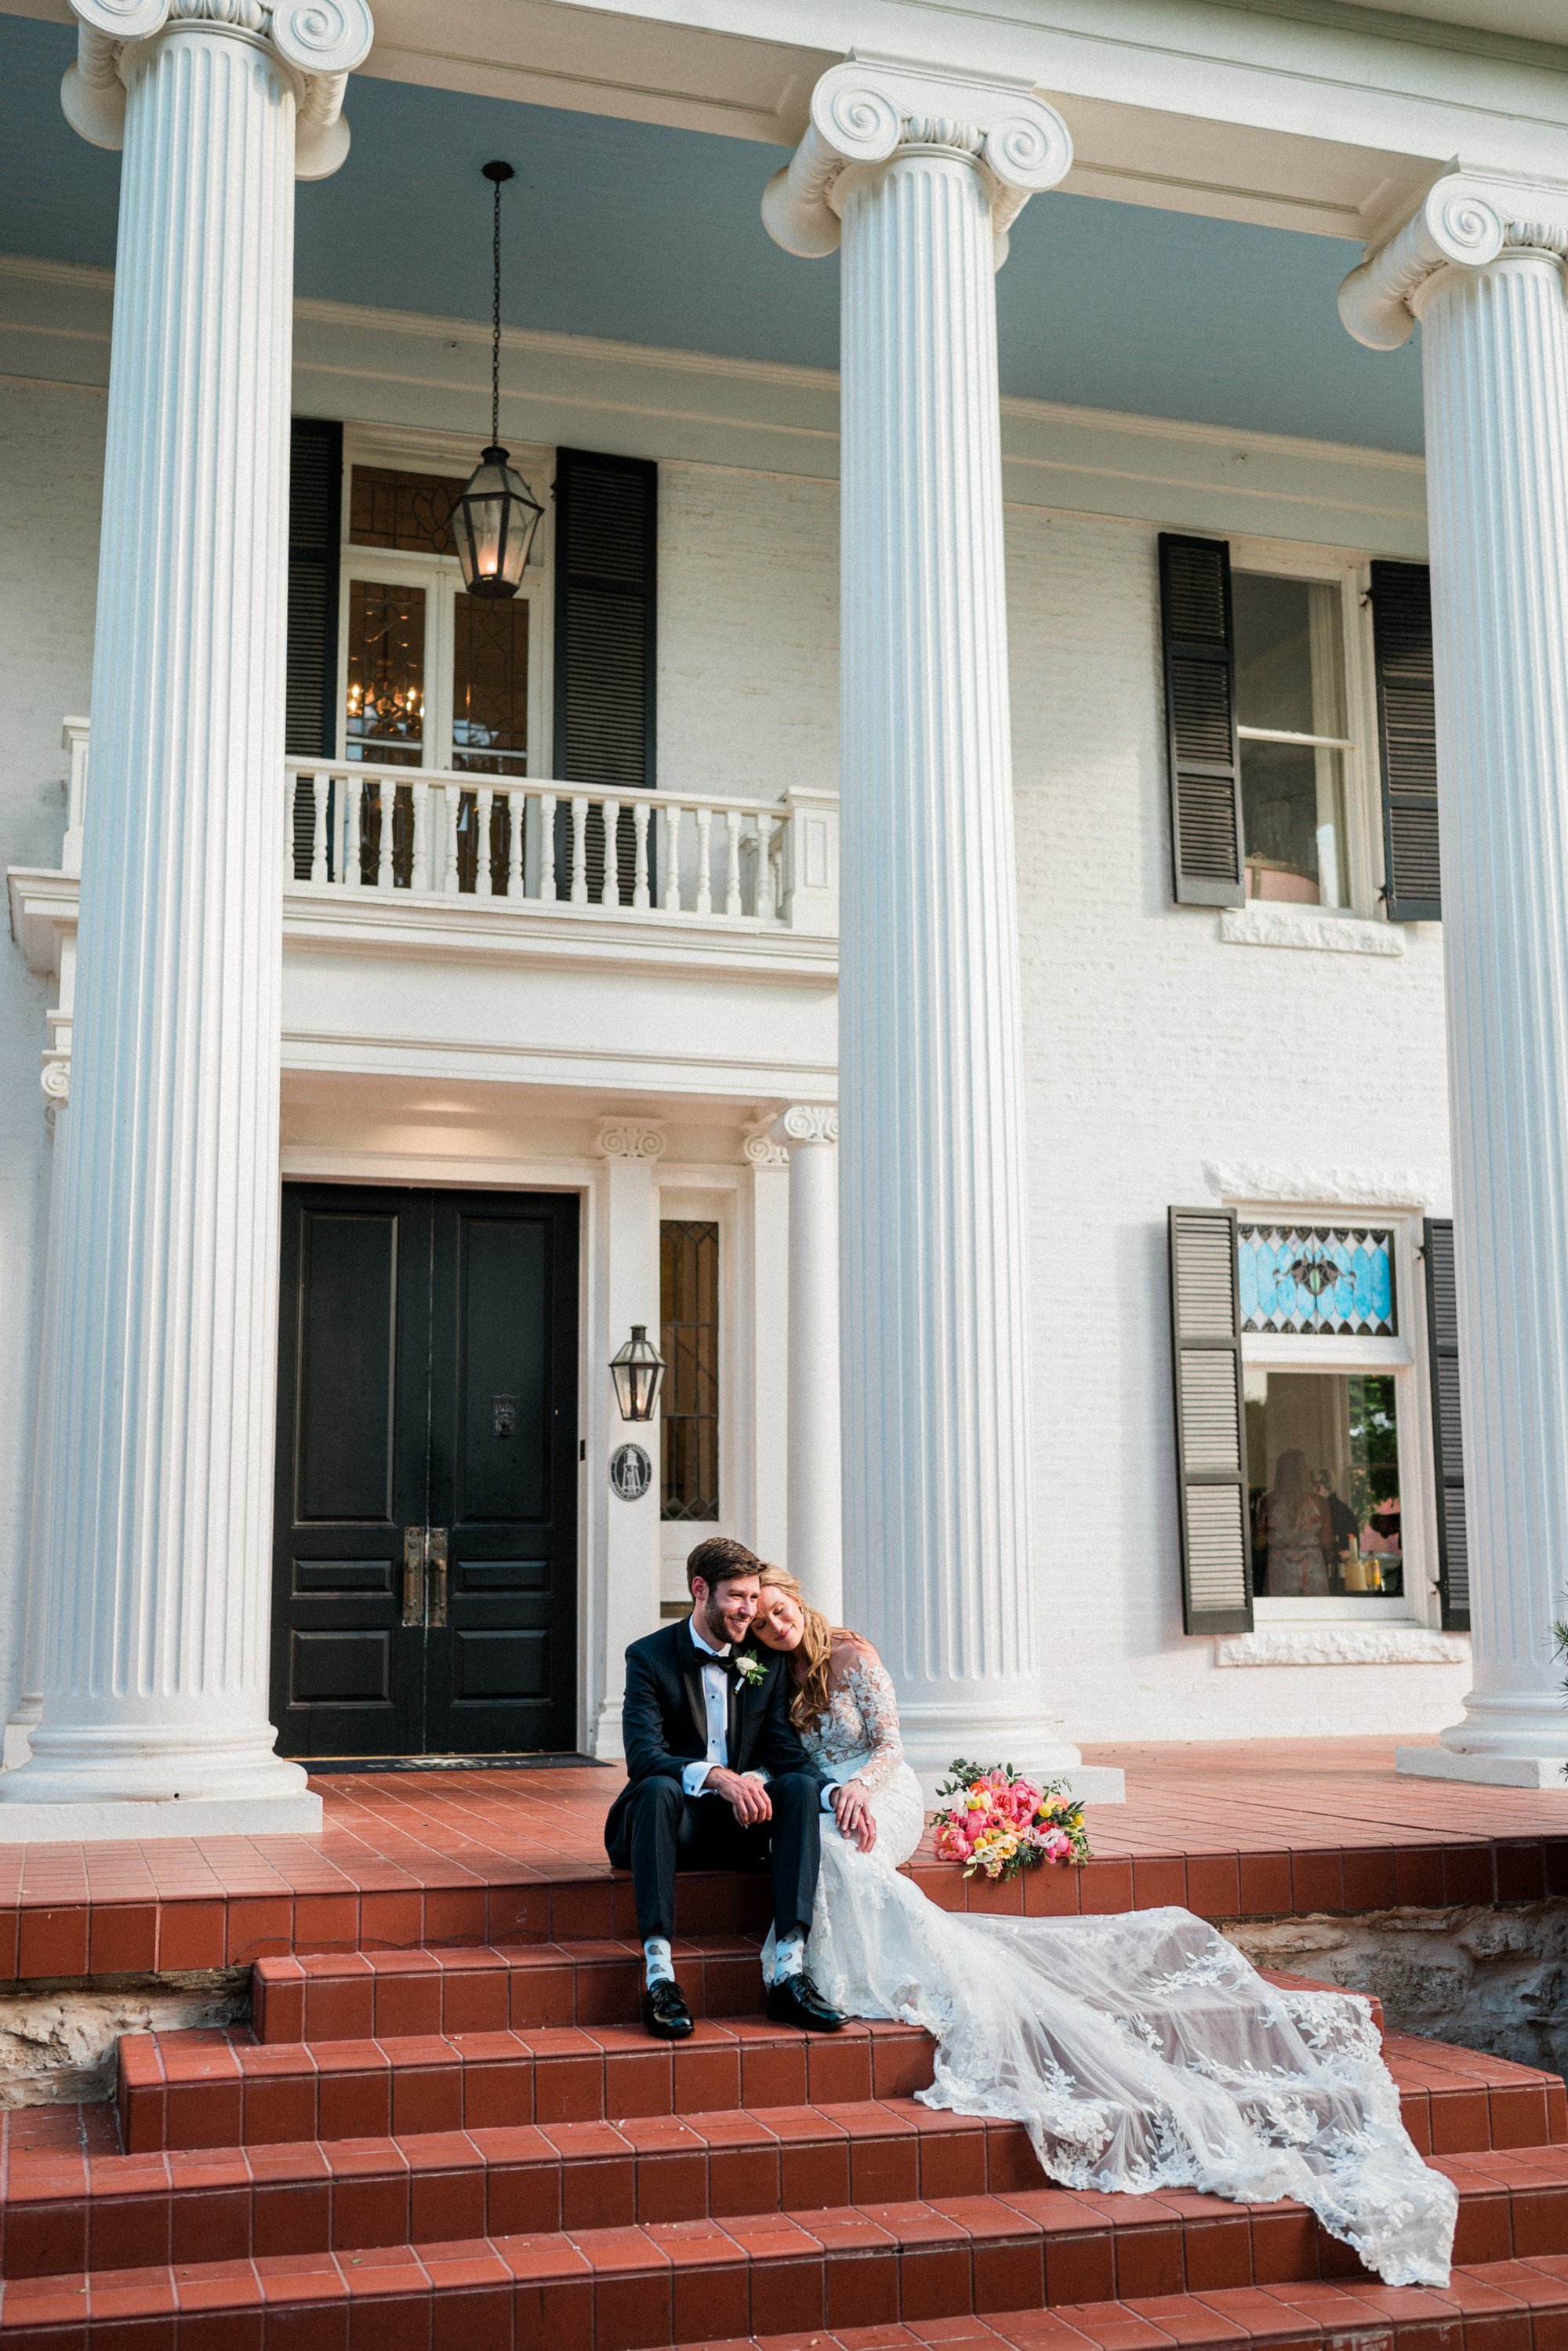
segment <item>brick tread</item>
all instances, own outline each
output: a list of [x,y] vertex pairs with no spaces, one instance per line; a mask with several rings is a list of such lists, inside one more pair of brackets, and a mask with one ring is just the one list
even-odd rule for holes
[[[273,2351],[319,2337],[294,2332],[308,2312],[337,2312],[348,2327],[319,2338],[350,2346],[433,2344],[435,2351],[521,2351],[545,2342],[555,2351],[653,2351],[661,2345],[768,2351],[873,2350],[900,2343],[1048,2343],[1053,2351],[1161,2351],[1164,2345],[1320,2344],[1388,2351],[1396,2334],[1407,2351],[1553,2351],[1568,2332],[1568,2253],[1458,2265],[1447,2290],[1389,2289],[1360,2274],[1284,2273],[1248,2282],[1183,2283],[1180,2264],[1163,2261],[1156,2231],[1116,2231],[1115,2260],[1086,2258],[1070,2232],[1041,2227],[1022,2200],[971,2199],[946,2204],[856,2208],[776,2219],[764,2230],[698,2222],[545,2238],[534,2235],[441,2241],[358,2253],[287,2254],[246,2261],[206,2261],[9,2281],[0,2290],[0,2320],[10,2351],[40,2351],[135,2325],[135,2350],[227,2351],[240,2340]],[[252,2314],[256,2331],[234,2332]]]
[[[263,2043],[401,2036],[638,2022],[642,1982],[641,1946],[632,1940],[600,1939],[292,1954],[258,1959],[253,1970],[253,2030]],[[726,1935],[677,1940],[674,1949],[677,1973],[695,2015],[744,2016],[756,2008],[760,1940]],[[1269,1980],[1291,1991],[1338,1990],[1300,1976],[1265,1970]],[[1381,2030],[1382,2003],[1374,1997],[1369,2005]]]

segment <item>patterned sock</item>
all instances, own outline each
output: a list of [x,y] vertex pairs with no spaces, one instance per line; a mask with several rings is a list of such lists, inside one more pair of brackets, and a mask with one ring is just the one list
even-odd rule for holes
[[645,1963],[645,1985],[651,1989],[656,1982],[675,1980],[670,1941],[666,1938],[655,1936],[644,1939],[643,1947]]
[[800,1931],[776,1939],[773,1976],[775,1985],[782,1983],[787,1978],[803,1973],[805,1962],[805,1938]]

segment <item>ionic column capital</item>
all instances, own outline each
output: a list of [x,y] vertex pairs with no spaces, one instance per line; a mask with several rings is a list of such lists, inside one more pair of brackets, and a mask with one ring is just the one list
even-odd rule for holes
[[1439,273],[1454,267],[1482,267],[1510,251],[1543,253],[1561,261],[1568,255],[1568,188],[1503,182],[1460,171],[1439,179],[1405,222],[1343,282],[1338,298],[1342,321],[1355,339],[1371,349],[1391,350],[1403,344],[1412,332],[1427,287]]
[[836,1106],[821,1104],[795,1104],[784,1111],[773,1124],[772,1132],[787,1148],[821,1144],[836,1144],[839,1138],[839,1113]]
[[297,99],[296,177],[310,180],[331,175],[348,154],[349,132],[340,112],[348,76],[369,56],[374,28],[367,0],[69,0],[78,22],[78,55],[63,78],[61,98],[68,121],[90,143],[118,151],[123,144],[127,87],[138,57],[151,41],[175,29],[250,38],[269,52],[293,87]]
[[823,74],[812,91],[807,129],[789,165],[769,182],[761,204],[768,231],[783,248],[802,257],[820,257],[836,250],[841,235],[841,180],[847,170],[884,165],[902,152],[923,152],[954,155],[973,164],[990,193],[997,266],[1006,258],[1009,229],[1031,194],[1055,187],[1073,161],[1071,136],[1061,116],[1023,81],[994,81],[935,72],[897,60],[859,55]]

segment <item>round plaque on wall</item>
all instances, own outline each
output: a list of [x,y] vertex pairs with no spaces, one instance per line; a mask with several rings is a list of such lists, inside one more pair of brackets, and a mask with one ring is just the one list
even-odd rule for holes
[[622,1499],[637,1500],[646,1494],[652,1483],[653,1465],[649,1455],[643,1447],[633,1442],[624,1442],[617,1448],[611,1458],[609,1473],[612,1489]]

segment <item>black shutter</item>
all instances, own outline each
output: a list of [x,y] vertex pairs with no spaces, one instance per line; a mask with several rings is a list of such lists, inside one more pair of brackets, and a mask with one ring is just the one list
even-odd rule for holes
[[1434,675],[1429,570],[1425,565],[1375,560],[1371,566],[1371,595],[1382,776],[1385,875],[1385,894],[1389,919],[1401,922],[1437,920],[1441,916]]
[[[558,779],[605,791],[655,788],[655,682],[657,467],[653,462],[562,448],[558,452],[555,487],[554,776]],[[586,844],[590,896],[597,903],[604,877],[605,844],[602,810],[591,810]],[[629,904],[633,885],[634,835],[630,810],[622,810],[618,832],[617,864],[621,900]],[[563,810],[558,817],[558,888],[569,879],[561,855]]]
[[288,544],[286,751],[292,756],[333,758],[337,751],[337,668],[343,426],[335,420],[296,418],[292,421]]
[[1158,540],[1163,653],[1176,903],[1207,906],[1240,905],[1245,899],[1239,747],[1236,730],[1234,645],[1228,549],[1226,542],[1161,534]]
[[1253,1623],[1249,1503],[1237,1270],[1237,1218],[1229,1209],[1172,1207],[1168,1217],[1178,1507],[1181,1541],[1184,1629],[1189,1635],[1249,1631]]
[[1446,1630],[1469,1630],[1470,1618],[1453,1227],[1451,1220],[1427,1219],[1424,1231],[1427,1338],[1430,1364],[1441,1622]]

